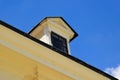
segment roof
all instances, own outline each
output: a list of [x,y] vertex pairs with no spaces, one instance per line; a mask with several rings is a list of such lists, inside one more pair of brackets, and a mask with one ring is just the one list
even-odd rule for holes
[[39,24],[40,25],[45,19],[50,18],[59,18],[64,21],[65,24],[74,32],[74,36],[73,37],[70,41],[71,41],[78,36],[78,35],[70,25],[61,17],[45,17],[42,21],[37,24],[28,34],[29,34],[37,28]]
[[35,42],[44,46],[48,48],[57,52],[65,57],[70,59],[76,62],[77,63],[82,65],[98,73],[111,79],[112,80],[119,80],[110,75],[104,72],[99,69],[96,68],[92,66],[77,58],[68,54],[64,54],[63,52],[57,50],[51,46],[33,37],[29,35],[29,34],[22,31],[4,22],[0,20],[0,24],[3,25],[3,26],[8,28],[11,29],[11,30],[16,32],[29,39],[35,41]]

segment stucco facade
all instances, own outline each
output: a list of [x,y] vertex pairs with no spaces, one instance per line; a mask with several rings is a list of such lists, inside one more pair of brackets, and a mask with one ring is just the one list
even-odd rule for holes
[[[69,54],[65,54],[52,48],[51,42],[47,42],[41,41],[31,34],[33,34],[31,31],[28,35],[28,33],[25,33],[7,24],[2,21],[0,21],[0,80],[117,80],[117,79],[111,76],[92,66],[74,57]],[[57,27],[58,22],[53,21],[50,25],[50,23],[48,23],[49,27],[51,24],[52,28],[49,28],[49,30],[50,32],[50,29],[54,29],[54,31],[58,32],[67,38],[67,42],[69,43],[74,36],[74,30],[72,34],[72,32],[71,28],[67,27],[66,27],[68,32],[66,32],[62,29],[55,28]],[[61,22],[59,24],[67,26],[65,25],[68,25],[62,22]],[[51,19],[49,19],[50,21],[48,22],[51,22]],[[63,30],[64,31],[59,31],[59,30]],[[61,20],[63,19],[59,18],[57,19],[61,19]],[[40,25],[39,23],[38,28]],[[61,33],[64,32],[66,33]],[[48,26],[47,29],[48,30]]]

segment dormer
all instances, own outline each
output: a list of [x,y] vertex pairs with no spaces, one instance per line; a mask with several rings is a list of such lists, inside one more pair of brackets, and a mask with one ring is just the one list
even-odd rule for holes
[[47,17],[44,19],[29,32],[30,35],[37,39],[38,39],[43,42],[51,46],[57,50],[58,50],[64,53],[69,54],[70,54],[70,51],[69,42],[73,40],[77,35],[77,34],[62,17]]

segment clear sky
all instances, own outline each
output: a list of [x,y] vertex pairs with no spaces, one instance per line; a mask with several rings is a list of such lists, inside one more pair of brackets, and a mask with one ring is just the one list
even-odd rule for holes
[[[44,18],[48,16],[60,16],[64,18],[72,27],[79,35],[79,36],[70,43],[72,55],[86,62],[91,65],[100,69],[107,72],[112,73],[112,70],[116,70],[117,69],[120,68],[120,0],[0,0],[0,19],[5,22],[6,22],[23,31],[27,33],[28,32],[38,23]],[[119,69],[119,73],[120,73],[120,69]]]

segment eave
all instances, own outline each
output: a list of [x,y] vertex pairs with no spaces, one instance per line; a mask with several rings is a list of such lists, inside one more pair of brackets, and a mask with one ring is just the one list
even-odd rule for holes
[[111,79],[112,80],[117,80],[117,79],[110,75],[104,72],[99,69],[96,68],[92,66],[77,58],[73,56],[66,54],[63,53],[55,49],[51,46],[43,42],[42,42],[31,36],[29,34],[22,31],[6,23],[2,21],[0,21],[0,24],[7,28],[8,28],[13,31],[31,40],[35,42],[48,48],[49,49],[53,50],[54,51],[67,58],[75,62],[88,68],[106,77]]

